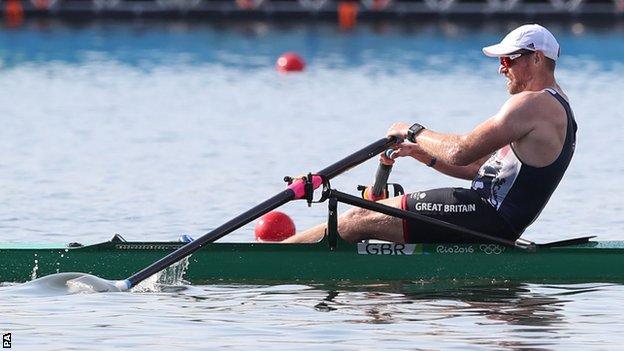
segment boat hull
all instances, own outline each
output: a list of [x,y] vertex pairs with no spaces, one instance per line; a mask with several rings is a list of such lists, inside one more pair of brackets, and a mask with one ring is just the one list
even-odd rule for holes
[[[389,281],[472,280],[543,281],[624,282],[624,242],[590,242],[578,245],[552,248],[539,248],[533,253],[494,244],[411,244],[370,243],[350,244],[340,241],[333,250],[325,241],[316,244],[216,243],[207,245],[191,255],[183,272],[183,279],[194,284],[223,281],[238,282],[265,281],[332,281],[341,280],[364,281]],[[124,279],[183,245],[175,242],[105,242],[97,244],[77,247],[67,247],[62,245],[22,244],[0,244],[0,282],[23,282],[58,272],[83,272],[109,279]]]

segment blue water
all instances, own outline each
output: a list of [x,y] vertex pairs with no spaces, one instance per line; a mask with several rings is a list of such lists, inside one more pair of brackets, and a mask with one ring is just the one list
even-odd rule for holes
[[[346,33],[329,24],[285,25],[249,22],[230,25],[144,22],[77,24],[47,22],[29,22],[22,28],[0,30],[0,216],[0,241],[91,242],[106,240],[115,232],[136,240],[175,240],[182,232],[198,236],[283,188],[282,177],[315,171],[383,136],[388,126],[395,121],[418,121],[434,130],[462,133],[496,112],[506,98],[505,81],[496,74],[497,62],[482,56],[479,49],[500,39],[514,24],[459,25],[445,22],[419,25],[364,25]],[[547,285],[531,284],[473,287],[409,284],[371,287],[286,285],[270,286],[188,286],[156,292],[87,295],[35,298],[5,291],[0,294],[0,331],[13,333],[14,349],[67,349],[138,348],[205,349],[224,347],[247,349],[256,347],[354,349],[373,348],[420,349],[513,348],[567,349],[574,348],[614,349],[622,340],[622,308],[613,303],[624,296],[621,284]],[[605,240],[621,239],[624,149],[619,145],[624,81],[623,28],[554,24],[549,25],[563,47],[556,76],[571,100],[580,127],[577,152],[565,178],[537,222],[524,235],[539,242],[590,234]],[[448,186],[468,186],[466,181],[449,179],[406,159],[393,168],[392,179],[410,190]],[[295,203],[284,206],[301,230],[325,219],[326,207]],[[377,164],[373,160],[335,180],[334,187],[354,193],[356,185],[370,182]],[[275,59],[284,51],[298,51],[309,63],[303,74],[281,75],[274,71]],[[229,241],[253,241],[253,226],[247,226],[223,239]]]

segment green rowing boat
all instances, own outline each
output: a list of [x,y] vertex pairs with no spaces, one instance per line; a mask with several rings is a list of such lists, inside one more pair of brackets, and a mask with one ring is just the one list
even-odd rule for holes
[[[24,282],[40,277],[62,272],[83,272],[72,276],[69,280],[94,287],[94,291],[124,291],[157,274],[179,278],[195,284],[210,282],[256,282],[399,281],[437,281],[452,280],[580,282],[624,281],[624,241],[597,242],[587,237],[539,245],[524,239],[512,241],[418,214],[360,198],[331,188],[329,180],[379,154],[401,140],[389,136],[377,141],[314,174],[296,178],[286,177],[287,189],[256,205],[195,240],[186,243],[174,242],[127,242],[117,235],[110,241],[92,245],[0,244],[0,282]],[[221,243],[215,241],[292,200],[304,200],[308,203],[328,201],[327,235],[322,241],[312,244]],[[461,244],[405,244],[374,242],[346,243],[338,233],[337,206],[339,202],[404,219],[425,222],[450,231],[462,242],[477,242]],[[388,194],[387,180],[391,167],[380,164],[372,190],[376,197],[384,190]],[[313,201],[314,189],[322,189],[320,201]]]
[[[624,282],[624,241],[593,241],[582,239],[549,247],[539,246],[532,252],[491,243],[483,244],[401,244],[375,242],[350,244],[340,240],[331,244],[327,238],[315,244],[219,243],[207,244],[189,257],[181,274],[183,279],[194,284],[225,281],[230,282],[317,282],[342,280],[368,281],[497,280],[532,282],[586,282]],[[71,244],[67,245],[0,243],[0,282],[25,282],[34,278],[61,272],[83,272],[110,279],[122,279],[181,247],[184,243],[172,242],[126,242],[116,236],[113,240],[92,245]]]

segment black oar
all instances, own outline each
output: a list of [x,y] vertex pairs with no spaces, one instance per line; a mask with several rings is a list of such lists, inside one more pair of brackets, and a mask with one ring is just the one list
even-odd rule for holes
[[[384,164],[385,163],[380,163],[376,172],[375,179],[372,189],[373,196],[376,198],[382,197],[386,189],[389,176],[393,166]],[[391,149],[385,150],[385,155],[390,158],[391,153],[395,150]],[[386,197],[389,195],[385,193]]]
[[[388,179],[393,166],[384,164],[385,163],[380,162],[377,169],[373,185],[371,186],[358,186],[358,190],[362,190],[362,198],[372,201],[376,201],[387,198],[389,196],[386,192]],[[389,159],[391,154],[394,150],[392,149],[386,149],[385,154]]]
[[[211,243],[245,225],[276,208],[292,200],[303,198],[305,194],[303,180],[296,180],[285,190],[234,218],[199,238],[185,245],[123,281],[115,282],[115,286],[121,290],[126,290],[132,288],[142,281],[188,256],[206,244]],[[321,186],[321,177],[330,179],[377,155],[397,142],[397,138],[390,137],[381,139],[373,143],[318,172],[313,179],[314,187]]]

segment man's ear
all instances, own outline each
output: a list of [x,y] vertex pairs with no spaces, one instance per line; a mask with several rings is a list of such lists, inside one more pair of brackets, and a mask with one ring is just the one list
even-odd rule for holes
[[536,51],[534,55],[534,62],[536,65],[540,63],[544,58],[544,56],[543,52],[540,51]]

